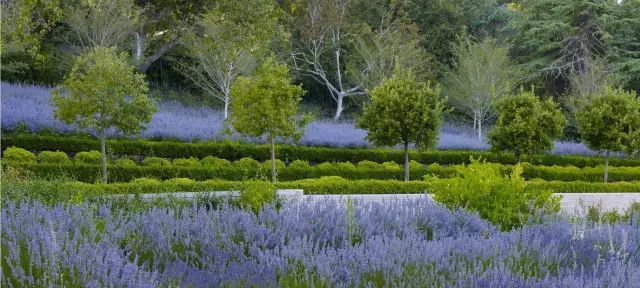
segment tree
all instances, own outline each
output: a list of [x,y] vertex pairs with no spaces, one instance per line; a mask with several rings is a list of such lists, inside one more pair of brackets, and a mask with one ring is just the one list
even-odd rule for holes
[[298,105],[304,92],[301,86],[291,84],[287,65],[278,63],[272,58],[268,58],[257,68],[254,77],[239,77],[231,88],[231,94],[233,98],[231,105],[233,112],[227,120],[238,133],[256,137],[266,136],[271,146],[271,170],[272,182],[276,183],[275,141],[279,138],[292,138],[297,139],[303,135],[301,130],[307,123],[308,118],[296,119],[296,114],[298,110]]
[[32,57],[39,58],[43,58],[40,52],[41,42],[45,35],[50,32],[63,17],[63,13],[58,0],[41,1],[33,0],[22,0],[20,1],[1,1],[0,4],[2,15],[0,39],[0,53],[3,58],[1,68],[3,73],[8,73],[21,74],[30,68],[28,64],[22,61],[6,58],[7,55],[25,53]]
[[103,182],[107,184],[106,153],[106,134],[109,129],[116,129],[127,135],[134,134],[144,128],[144,124],[150,122],[152,116],[156,109],[151,99],[147,96],[148,88],[143,75],[135,72],[133,67],[128,64],[126,54],[118,54],[114,48],[97,47],[78,57],[71,70],[66,76],[62,84],[55,90],[52,98],[55,109],[54,113],[55,117],[68,124],[75,123],[81,128],[88,128],[96,130],[101,142],[102,163],[102,174]]
[[494,103],[511,92],[514,86],[520,79],[520,70],[510,59],[506,48],[499,47],[494,39],[489,38],[479,43],[474,43],[468,40],[454,47],[453,52],[456,59],[454,65],[455,69],[447,73],[445,81],[445,93],[450,101],[451,105],[473,119],[473,128],[477,131],[478,139],[482,141],[483,125],[486,121],[495,117]]
[[371,91],[371,103],[365,106],[362,116],[357,121],[358,127],[366,129],[368,133],[366,138],[375,145],[384,146],[393,146],[401,143],[404,148],[404,163],[405,181],[409,181],[409,163],[408,148],[410,143],[414,143],[417,147],[425,149],[434,147],[437,142],[439,130],[442,122],[441,117],[444,105],[439,98],[439,90],[423,83],[418,82],[412,72],[403,72],[397,66],[393,76]]
[[269,45],[281,31],[278,23],[280,12],[273,2],[266,0],[238,1],[231,0],[218,2],[216,7],[206,13],[198,23],[198,28],[202,33],[192,33],[184,37],[183,41],[194,58],[195,66],[191,63],[177,63],[180,72],[193,82],[197,86],[224,103],[224,118],[228,118],[228,109],[231,101],[230,90],[233,82],[240,75],[248,75],[255,67],[256,60],[263,57]]
[[558,94],[564,91],[571,75],[585,73],[588,60],[596,58],[603,58],[612,63],[627,76],[625,80],[638,79],[637,74],[640,69],[638,50],[640,46],[640,35],[637,31],[640,26],[640,7],[637,0],[625,1],[620,5],[614,1],[590,0],[529,0],[519,2],[519,8],[509,26],[513,48],[513,54],[519,62],[523,64],[533,80],[538,78],[547,81],[552,91]]
[[553,139],[561,135],[566,121],[564,116],[555,103],[550,98],[543,102],[535,95],[533,91],[526,91],[522,90],[518,95],[506,97],[497,102],[497,108],[499,115],[493,130],[489,132],[488,136],[492,151],[513,151],[518,157],[519,163],[523,154],[539,153],[553,148]]
[[610,152],[623,152],[631,154],[636,153],[640,150],[640,101],[634,92],[626,91],[619,89],[614,89],[609,86],[607,86],[602,94],[594,97],[591,101],[576,113],[579,131],[583,140],[592,150],[605,152],[604,182],[608,181],[608,163]]
[[142,10],[136,6],[133,0],[97,0],[93,1],[79,1],[78,3],[67,5],[66,10],[67,16],[64,21],[69,29],[67,39],[80,53],[98,47],[109,47],[128,48],[135,26],[140,21],[140,17]]
[[[378,86],[386,79],[391,77],[394,72],[396,66],[412,70],[415,74],[418,80],[424,80],[435,77],[431,70],[433,61],[422,46],[422,38],[417,27],[413,22],[406,11],[407,1],[391,1],[387,7],[377,7],[384,10],[375,23],[368,32],[363,35],[356,35],[356,44],[355,49],[360,56],[350,66],[350,73],[362,84],[366,90],[370,90]],[[369,1],[364,1],[363,5],[370,6]]]
[[[361,95],[364,95],[363,84],[350,82],[345,72],[346,67],[344,53],[349,40],[353,38],[353,26],[358,26],[351,21],[351,0],[310,0],[303,11],[305,19],[296,25],[296,34],[298,41],[296,49],[291,54],[294,69],[306,76],[310,77],[327,88],[336,105],[336,109],[333,119],[338,121],[344,109],[343,103],[345,98]],[[355,52],[347,56],[355,56]]]

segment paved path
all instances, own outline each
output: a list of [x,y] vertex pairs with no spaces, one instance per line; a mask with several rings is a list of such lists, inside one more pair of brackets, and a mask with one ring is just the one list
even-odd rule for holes
[[[561,208],[564,212],[573,213],[584,211],[584,207],[597,206],[604,211],[619,210],[617,211],[622,212],[629,208],[632,203],[636,202],[640,202],[640,193],[556,193],[553,195],[562,195]],[[353,201],[374,202],[379,202],[390,201],[396,199],[417,199],[425,197],[431,199],[433,195],[427,194],[364,194],[342,195],[304,195],[302,189],[278,189],[277,194],[286,199],[294,201],[320,201],[324,199],[337,200],[345,200],[350,197]],[[149,199],[159,197],[165,197],[169,196],[186,199],[192,199],[196,197],[204,195],[229,196],[234,197],[238,195],[238,191],[220,191],[218,192],[179,192],[148,194],[141,194],[142,199]]]

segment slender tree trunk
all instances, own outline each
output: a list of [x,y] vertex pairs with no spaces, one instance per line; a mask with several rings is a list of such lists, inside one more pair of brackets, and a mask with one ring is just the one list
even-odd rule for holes
[[276,178],[277,180],[276,173],[275,153],[275,137],[271,136],[270,138],[271,144],[271,169],[272,179],[272,183],[276,183]]
[[140,32],[136,32],[134,33],[135,37],[135,49],[134,58],[136,62],[136,63],[140,63],[141,60],[143,55],[143,40]]
[[608,174],[609,156],[609,150],[606,150],[605,154],[605,158],[604,175],[604,182],[607,183],[608,181]]
[[482,141],[482,123],[479,118],[478,121],[478,140]]
[[342,92],[341,91],[338,95],[337,102],[337,106],[335,114],[333,118],[334,121],[336,121],[340,118],[343,107],[344,93]]
[[407,182],[410,180],[409,160],[408,149],[408,142],[405,142],[404,145],[404,181]]
[[515,151],[517,158],[517,163],[521,163],[522,158],[522,154],[518,147],[517,148],[516,146]]
[[104,130],[105,129],[101,129],[99,134],[100,138],[101,146],[101,159],[102,179],[104,184],[107,184],[108,178],[107,172],[106,147],[106,134]]
[[227,119],[228,118],[228,114],[229,106],[230,102],[228,97],[227,96],[224,104],[224,119]]
[[478,113],[474,112],[473,117],[473,131],[477,131],[477,114]]

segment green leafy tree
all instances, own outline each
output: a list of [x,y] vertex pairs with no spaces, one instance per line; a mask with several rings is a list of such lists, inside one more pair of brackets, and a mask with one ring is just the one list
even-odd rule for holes
[[66,123],[75,123],[81,128],[88,128],[96,130],[101,142],[101,160],[103,181],[107,183],[106,154],[106,134],[108,129],[116,129],[127,135],[134,134],[144,128],[144,124],[149,122],[156,109],[151,99],[147,96],[148,88],[143,75],[135,72],[134,68],[128,64],[126,54],[119,54],[112,48],[97,47],[91,50],[77,58],[71,70],[66,76],[62,84],[55,90],[52,98],[55,109],[54,114],[57,118]]
[[368,130],[367,139],[376,145],[385,146],[404,145],[404,167],[405,181],[409,181],[409,164],[408,147],[410,143],[414,143],[417,147],[426,149],[434,147],[437,141],[440,126],[442,121],[441,116],[444,106],[440,99],[439,89],[430,87],[430,85],[418,82],[414,74],[409,71],[403,72],[397,67],[392,77],[383,81],[381,85],[371,91],[371,103],[365,106],[362,116],[358,119],[357,126]]
[[466,41],[454,47],[453,51],[456,58],[453,70],[446,75],[444,91],[453,107],[473,119],[473,126],[477,133],[479,141],[483,139],[483,123],[495,117],[495,102],[511,93],[514,86],[520,79],[521,71],[509,58],[507,48],[499,47],[495,39],[488,38],[478,43]]
[[593,150],[605,152],[604,182],[608,181],[608,165],[610,152],[623,152],[631,154],[636,153],[640,150],[640,101],[634,92],[625,91],[621,89],[614,89],[607,86],[602,94],[594,98],[580,110],[576,114],[579,131],[583,141]]
[[497,103],[497,108],[499,115],[495,126],[488,136],[492,151],[512,151],[517,155],[519,163],[523,154],[528,154],[539,153],[553,148],[553,139],[561,135],[565,124],[566,120],[562,112],[558,109],[557,104],[550,99],[542,101],[535,95],[533,91],[522,91],[517,95],[504,98]]
[[238,133],[256,137],[266,136],[271,146],[271,170],[272,182],[276,182],[275,142],[279,138],[291,138],[298,139],[302,134],[302,129],[307,123],[308,118],[304,117],[300,120],[296,118],[299,103],[304,92],[301,86],[291,84],[291,80],[287,65],[278,63],[272,58],[268,58],[257,68],[254,77],[239,77],[231,88],[232,101],[231,108],[233,112],[227,120]]

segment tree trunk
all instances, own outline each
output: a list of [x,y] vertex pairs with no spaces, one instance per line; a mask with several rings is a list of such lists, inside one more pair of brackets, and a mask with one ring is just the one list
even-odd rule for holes
[[604,175],[604,182],[607,183],[608,181],[608,173],[609,155],[609,150],[606,150],[605,154],[605,158]]
[[482,123],[479,118],[478,121],[478,140],[482,141]]
[[405,142],[404,145],[404,181],[407,182],[410,180],[409,160],[408,149],[408,142]]
[[473,131],[476,131],[477,129],[477,114],[478,113],[474,112],[473,119]]
[[135,49],[134,58],[136,62],[136,63],[140,63],[141,60],[143,55],[143,40],[140,32],[136,32],[134,33],[135,37],[135,43],[134,41],[135,46]]
[[333,118],[334,121],[336,121],[340,118],[343,107],[344,93],[340,92],[337,99],[337,106],[335,114]]
[[104,184],[107,184],[108,178],[107,172],[106,153],[106,134],[104,130],[101,130],[99,134],[101,143],[101,159],[102,179]]
[[518,164],[521,163],[522,158],[522,154],[518,147],[517,148],[516,146],[515,151],[517,158],[517,162]]
[[141,72],[145,73],[153,63],[159,59],[166,53],[176,45],[179,43],[179,39],[177,38],[170,42],[166,43],[163,45],[151,55],[145,59],[145,61],[139,64],[137,68],[139,72]]
[[275,137],[271,136],[270,138],[271,142],[271,169],[272,179],[272,183],[276,183],[276,178],[277,180],[276,173],[275,152]]
[[228,117],[228,113],[230,101],[229,102],[228,96],[226,100],[225,99],[224,108],[224,119],[227,119]]

